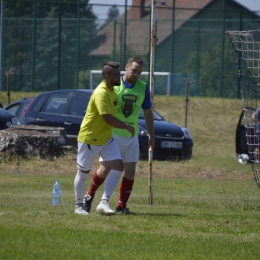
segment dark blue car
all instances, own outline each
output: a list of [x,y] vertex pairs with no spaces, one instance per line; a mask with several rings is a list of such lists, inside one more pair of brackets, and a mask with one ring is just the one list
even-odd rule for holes
[[88,104],[91,95],[93,91],[91,90],[67,89],[62,90],[56,90],[42,93],[35,97],[25,110],[22,116],[22,124],[27,125],[35,125],[55,127],[61,127],[65,128],[67,136],[68,144],[76,145],[77,141],[76,141],[80,126]]
[[9,112],[4,109],[3,108],[2,104],[0,102],[0,130],[3,130],[12,127],[14,125],[20,125],[20,122],[16,116]]
[[[73,89],[65,89],[63,90],[56,90],[42,93],[33,99],[27,108],[26,108],[22,117],[22,123],[26,125],[36,125],[56,127],[64,127],[66,131],[68,144],[77,145],[77,137],[84,114],[85,114],[88,103],[93,90]],[[190,159],[192,155],[193,140],[187,128],[183,128],[167,121],[154,110],[155,147],[153,154],[153,158],[158,160],[175,159]],[[148,134],[143,113],[141,109],[139,117],[139,142],[140,158],[147,159],[148,157]]]
[[[184,160],[191,159],[192,156],[193,140],[189,131],[187,128],[183,128],[178,125],[172,123],[165,120],[157,111],[153,110],[154,122],[155,144],[153,155],[154,159],[162,160],[171,159]],[[148,134],[145,121],[144,115],[141,109],[139,116],[139,121],[138,119],[139,127],[139,139],[140,157],[144,159],[148,159],[148,153],[147,149],[148,139]]]
[[13,102],[5,107],[5,109],[14,115],[21,121],[21,118],[24,111],[33,99],[33,97],[27,97]]

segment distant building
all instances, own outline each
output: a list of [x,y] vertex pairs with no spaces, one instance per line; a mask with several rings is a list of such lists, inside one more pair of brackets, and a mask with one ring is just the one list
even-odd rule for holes
[[[259,17],[253,12],[247,9],[243,6],[232,0],[225,1],[221,0],[166,0],[167,6],[156,5],[155,18],[156,16],[156,35],[158,39],[155,50],[155,71],[164,71],[177,73],[180,65],[184,63],[192,52],[200,52],[210,40],[226,38],[225,33],[226,30],[247,30],[259,28],[260,22]],[[95,61],[101,61],[108,58],[115,58],[124,64],[130,56],[136,55],[146,60],[146,71],[149,67],[150,39],[150,9],[151,1],[147,0],[133,0],[133,5],[128,10],[126,16],[123,14],[115,20],[108,24],[98,33],[98,37],[104,37],[103,43],[89,53]]]

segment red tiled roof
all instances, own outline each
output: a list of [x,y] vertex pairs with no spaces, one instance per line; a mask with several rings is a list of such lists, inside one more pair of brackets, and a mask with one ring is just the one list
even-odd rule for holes
[[[138,55],[145,54],[149,51],[150,27],[150,5],[151,1],[146,0],[144,5],[148,6],[148,14],[140,19],[131,19],[133,13],[138,9],[134,7],[129,8],[127,14],[127,29],[126,44],[132,48]],[[91,52],[90,55],[107,56],[111,54],[113,50],[114,38],[115,35],[117,52],[123,37],[122,32],[124,29],[124,13],[117,20],[116,30],[114,33],[114,23],[112,22],[103,28],[98,34],[98,36],[105,35],[106,38],[104,42]],[[175,0],[175,8],[178,8],[174,15],[175,20],[174,25],[175,30],[181,27],[186,21],[190,19],[206,6],[215,0]],[[156,35],[158,39],[157,44],[159,44],[172,34],[172,1],[166,0],[165,1],[168,6],[156,5],[155,12],[155,18],[158,20],[156,28]],[[159,20],[165,20],[162,22]],[[121,40],[119,39],[121,34]]]

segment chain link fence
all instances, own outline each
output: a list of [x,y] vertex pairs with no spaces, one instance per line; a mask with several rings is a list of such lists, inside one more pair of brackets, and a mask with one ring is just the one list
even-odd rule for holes
[[[136,19],[131,12],[131,6],[91,5],[83,1],[72,2],[62,1],[36,1],[31,0],[15,1],[4,1],[4,13],[1,9],[2,17],[3,48],[2,57],[2,78],[1,91],[6,91],[8,87],[12,91],[33,91],[38,92],[56,89],[79,88],[91,88],[90,84],[91,70],[100,70],[104,62],[108,60],[115,60],[120,62],[122,71],[127,60],[132,56],[138,56],[144,60],[144,71],[149,71],[150,39],[150,6],[146,6],[142,11],[143,19]],[[260,20],[258,14],[230,4],[230,0],[223,10],[222,0],[209,7],[200,9],[178,8],[171,5],[156,8],[156,25],[155,25],[157,40],[155,50],[155,72],[165,72],[170,73],[171,77],[155,76],[154,93],[160,95],[174,95],[184,96],[187,77],[190,83],[189,88],[190,96],[213,97],[240,98],[240,89],[237,74],[237,68],[234,62],[235,56],[225,34],[226,30],[252,30],[260,27]],[[107,17],[102,19],[95,14],[95,7],[99,7]],[[117,10],[127,10],[127,15],[111,12]],[[149,83],[149,76],[143,74],[142,79]],[[135,13],[142,7],[134,7]],[[20,1],[20,5],[14,4]],[[114,13],[118,17],[112,17]],[[170,83],[170,92],[168,87]]]

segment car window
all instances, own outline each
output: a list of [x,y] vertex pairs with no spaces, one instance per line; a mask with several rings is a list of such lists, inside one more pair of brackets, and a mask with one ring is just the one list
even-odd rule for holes
[[17,114],[18,119],[21,119],[23,113],[26,108],[28,107],[29,103],[22,103],[20,109]]
[[[163,120],[163,118],[159,113],[154,110],[153,109],[153,114],[154,120]],[[142,108],[141,107],[139,114],[139,119],[144,119],[145,118],[144,113]]]
[[164,120],[164,119],[157,111],[153,110],[153,114],[154,120]]
[[32,109],[33,112],[37,112],[41,111],[41,110],[46,99],[46,95],[44,95],[40,97],[37,101]]
[[48,99],[45,107],[44,112],[49,113],[61,114],[65,114],[68,101],[69,97],[69,93],[63,93],[59,94],[54,94],[50,95]]
[[16,104],[14,105],[11,107],[10,107],[7,109],[6,110],[15,115],[17,111],[19,108],[20,104]]
[[89,101],[89,97],[83,94],[77,93],[75,93],[72,98],[69,113],[71,115],[83,117],[87,109],[87,106]]

